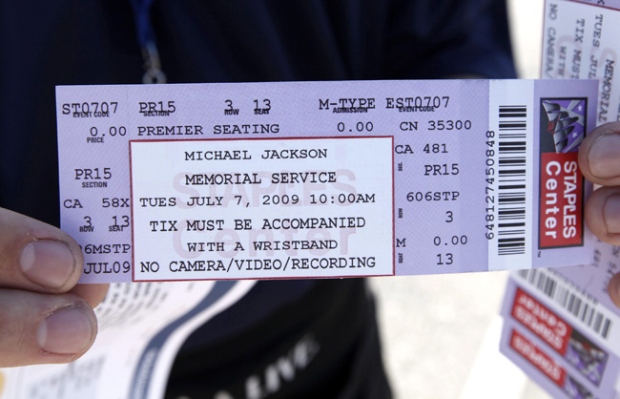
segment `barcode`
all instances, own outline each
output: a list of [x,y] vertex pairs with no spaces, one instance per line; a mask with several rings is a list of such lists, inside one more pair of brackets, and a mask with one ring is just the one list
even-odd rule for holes
[[612,320],[597,310],[597,302],[580,293],[576,290],[571,288],[556,278],[536,269],[530,269],[517,271],[518,275],[539,291],[559,305],[582,322],[586,326],[601,337],[607,340],[613,325]]
[[525,254],[526,233],[526,145],[527,107],[523,105],[512,105],[510,106],[499,106],[499,118],[498,199],[498,255],[520,255]]

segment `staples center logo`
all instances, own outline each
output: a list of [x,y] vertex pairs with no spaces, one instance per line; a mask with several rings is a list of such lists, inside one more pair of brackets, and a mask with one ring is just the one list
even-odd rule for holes
[[585,136],[587,105],[587,99],[583,98],[563,99],[541,99],[540,169],[539,248],[546,248],[576,246],[583,245],[583,177],[578,167],[578,149]]

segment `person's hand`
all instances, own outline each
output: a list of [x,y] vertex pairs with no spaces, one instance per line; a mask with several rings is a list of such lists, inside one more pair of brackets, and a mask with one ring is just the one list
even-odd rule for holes
[[64,363],[77,359],[93,344],[97,330],[97,323],[93,309],[105,296],[107,285],[76,285],[83,269],[83,258],[80,248],[72,238],[57,228],[0,207],[0,367],[8,367],[48,363]]
[[[602,241],[615,245],[620,245],[620,122],[612,122],[600,126],[587,136],[580,148],[579,157],[580,168],[585,177],[592,182],[603,186],[594,192],[588,200],[585,209],[585,220],[591,231]],[[615,304],[620,308],[620,272],[610,279],[608,290],[610,297]]]

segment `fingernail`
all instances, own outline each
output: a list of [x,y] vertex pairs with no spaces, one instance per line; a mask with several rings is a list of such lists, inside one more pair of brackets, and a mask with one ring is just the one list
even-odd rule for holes
[[38,343],[41,349],[47,353],[62,354],[73,354],[80,353],[89,346],[93,339],[95,332],[95,327],[85,310],[75,307],[68,307],[56,311],[43,320],[38,329],[37,334]]
[[609,281],[607,288],[608,293],[610,298],[614,304],[618,307],[620,307],[620,274],[614,274]]
[[588,161],[590,168],[590,172],[595,176],[599,178],[609,178],[617,176],[620,176],[620,158],[618,155],[620,152],[620,135],[611,133],[600,136],[600,137],[593,143],[588,153]]
[[60,288],[64,286],[73,274],[76,266],[76,262],[74,257],[67,244],[59,241],[48,240],[32,241],[23,248],[20,258],[20,265],[25,275],[33,282],[40,285],[51,288]]
[[605,201],[603,209],[603,216],[606,226],[608,234],[620,234],[620,195],[610,195]]

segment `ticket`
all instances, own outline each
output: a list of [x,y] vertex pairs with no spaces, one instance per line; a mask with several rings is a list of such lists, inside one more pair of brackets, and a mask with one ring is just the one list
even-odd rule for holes
[[547,0],[545,4],[541,77],[547,79],[599,79],[599,94],[596,125],[620,119],[620,94],[617,82],[620,78],[619,72],[616,64],[620,50],[616,39],[620,33],[620,1],[604,1],[605,7],[592,5],[593,1]]
[[620,377],[620,310],[611,301],[607,292],[609,278],[620,271],[620,248],[598,242],[589,265],[552,269],[521,270],[511,275],[502,309],[505,322],[502,337],[501,350],[555,398],[617,398],[620,394],[620,388],[617,382]]
[[62,228],[78,240],[86,257],[82,282],[344,277],[426,274],[557,266],[586,263],[589,258],[591,235],[584,227],[582,205],[591,188],[577,169],[577,150],[586,133],[595,126],[597,85],[595,81],[523,81],[452,80],[446,81],[383,81],[301,82],[135,86],[66,86],[56,88]]

